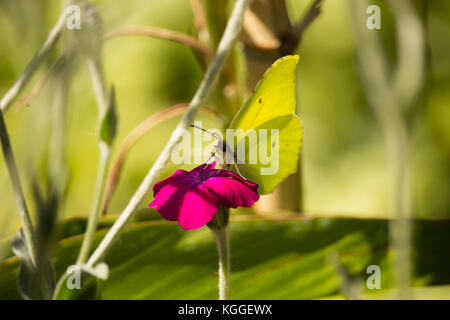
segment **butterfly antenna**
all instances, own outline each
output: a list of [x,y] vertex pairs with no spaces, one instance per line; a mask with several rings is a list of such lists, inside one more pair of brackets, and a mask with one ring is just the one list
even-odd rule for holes
[[213,152],[206,162],[207,164],[211,159],[212,158],[215,156],[216,152]]
[[213,132],[211,132],[196,125],[192,124],[191,123],[190,127],[196,128],[208,133],[209,134],[214,137],[219,141],[222,141],[222,138],[217,135],[217,133]]
[[236,163],[234,163],[234,166],[239,176],[244,179],[249,180],[243,176],[240,171]]

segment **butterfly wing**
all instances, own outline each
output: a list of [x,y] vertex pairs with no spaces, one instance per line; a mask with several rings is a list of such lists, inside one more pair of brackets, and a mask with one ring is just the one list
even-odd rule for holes
[[[257,85],[252,94],[233,120],[230,126],[235,132],[237,139],[237,146],[245,143],[245,163],[239,166],[240,171],[248,179],[259,184],[259,194],[266,194],[271,192],[289,175],[296,172],[302,140],[302,125],[299,118],[295,114],[295,72],[298,61],[298,56],[287,56],[277,60],[265,73]],[[278,157],[271,155],[269,164],[261,158],[261,149],[271,151],[278,152]],[[261,136],[260,129],[266,129],[267,137]],[[257,143],[252,143],[251,136],[257,134]],[[272,129],[278,130],[278,134],[272,134]],[[256,155],[257,162],[250,161],[251,158],[255,159]],[[256,129],[252,134],[250,129]],[[236,153],[238,148],[234,148]]]

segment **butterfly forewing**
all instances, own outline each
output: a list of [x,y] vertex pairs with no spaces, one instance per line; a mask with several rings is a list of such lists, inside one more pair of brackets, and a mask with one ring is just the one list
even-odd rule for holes
[[[259,194],[271,193],[286,177],[296,171],[302,139],[302,126],[300,120],[295,114],[295,74],[298,56],[286,56],[278,60],[267,70],[246,102],[233,120],[230,127],[235,130],[237,142],[233,147],[233,153],[240,164],[239,169],[247,179],[259,184]],[[266,157],[260,157],[263,150],[277,152],[277,155],[271,155],[269,164]],[[244,162],[240,157],[239,146],[245,146]]]

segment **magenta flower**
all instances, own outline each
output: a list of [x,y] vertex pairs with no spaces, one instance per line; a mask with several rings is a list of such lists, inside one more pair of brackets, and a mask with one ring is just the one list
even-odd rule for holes
[[178,170],[172,175],[166,179],[155,184],[153,188],[154,194],[154,200],[149,205],[149,207],[155,207],[164,219],[171,221],[178,221],[182,228],[187,230],[200,228],[210,221],[218,211],[220,204],[229,208],[235,208],[239,206],[249,207],[260,198],[257,192],[258,185],[242,178],[230,171],[215,169],[215,162],[211,164],[204,164],[190,171]]

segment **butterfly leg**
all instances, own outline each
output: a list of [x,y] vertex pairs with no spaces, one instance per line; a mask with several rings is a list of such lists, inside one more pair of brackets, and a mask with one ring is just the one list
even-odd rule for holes
[[236,163],[234,163],[234,166],[239,176],[247,180],[249,180],[243,176],[240,171]]

